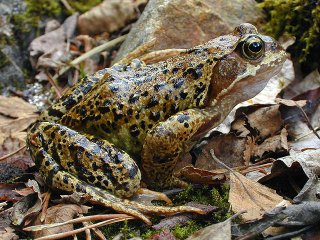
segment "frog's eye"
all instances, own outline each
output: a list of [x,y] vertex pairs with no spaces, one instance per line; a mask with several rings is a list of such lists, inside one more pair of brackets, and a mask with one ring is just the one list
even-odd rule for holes
[[244,57],[245,57],[251,60],[256,60],[262,56],[264,52],[264,43],[261,38],[260,38],[256,36],[251,36],[244,40],[244,41],[242,45],[241,51]]

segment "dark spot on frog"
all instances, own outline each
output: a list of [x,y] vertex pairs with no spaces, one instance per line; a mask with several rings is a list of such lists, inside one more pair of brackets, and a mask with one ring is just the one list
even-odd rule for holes
[[77,102],[74,98],[73,96],[75,95],[72,95],[68,96],[65,100],[64,102],[63,100],[63,105],[65,106],[67,110],[71,109]]
[[147,97],[149,95],[147,90],[146,92],[145,90],[145,92],[141,94],[143,97]]
[[171,70],[173,74],[176,74],[179,70],[180,69],[175,67]]
[[139,99],[139,95],[131,94],[128,101],[129,101],[130,104],[132,104],[136,103]]
[[184,114],[180,114],[177,118],[177,119],[179,123],[184,123],[182,122],[187,121],[191,118],[189,116]]
[[106,133],[111,133],[111,129],[105,124],[101,124],[100,126],[102,130]]
[[185,122],[184,125],[185,128],[188,128],[189,127],[189,123]]
[[171,114],[175,114],[177,111],[178,113],[179,107],[176,103],[173,103],[171,106],[170,111],[171,109]]
[[188,93],[182,91],[182,92],[179,93],[179,94],[182,100],[183,99],[184,100],[185,98],[186,100],[186,98],[188,94]]
[[93,161],[92,166],[93,171],[97,171],[99,169],[95,161],[94,163]]
[[127,114],[129,115],[127,116],[132,116],[133,114],[133,110],[132,109],[128,109]]
[[135,124],[131,126],[130,127],[130,133],[133,137],[137,137],[140,133],[138,126]]
[[145,121],[141,121],[140,123],[140,127],[144,130],[145,130]]
[[157,96],[152,96],[149,101],[149,102],[146,106],[147,109],[151,108],[158,105],[159,102],[157,98],[155,97]]
[[157,92],[164,88],[166,85],[166,83],[162,83],[154,85],[154,90]]
[[48,111],[48,115],[53,116],[60,118],[65,114],[60,111],[56,109],[52,108],[51,107]]
[[158,112],[151,112],[149,118],[155,122],[157,122],[160,118],[160,113]]
[[127,117],[124,119],[125,124],[126,123],[130,122],[129,121]]
[[103,177],[100,175],[96,177],[99,183],[103,180]]
[[91,175],[88,177],[88,180],[89,182],[94,183],[96,180],[95,176]]
[[165,100],[167,100],[167,102],[170,98],[169,94],[166,94],[165,96]]
[[81,184],[77,183],[75,187],[76,187],[76,190],[77,192],[86,193],[86,188]]
[[153,126],[153,124],[148,124],[148,129],[151,129]]
[[184,79],[182,78],[177,78],[173,80],[173,87],[176,89],[180,88],[184,83]]
[[162,72],[164,74],[166,74],[170,71],[168,69],[164,69]]
[[104,180],[103,183],[104,184],[107,189],[109,185],[109,182],[106,180]]
[[63,182],[66,184],[68,184],[68,176],[64,175],[63,178]]
[[116,93],[119,89],[119,87],[118,86],[110,85],[109,86],[110,90],[114,93]]
[[124,105],[120,103],[117,103],[118,109],[121,110],[123,109]]

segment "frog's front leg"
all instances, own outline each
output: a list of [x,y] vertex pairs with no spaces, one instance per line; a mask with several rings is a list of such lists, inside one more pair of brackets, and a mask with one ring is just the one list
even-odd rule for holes
[[172,176],[174,168],[181,154],[190,150],[194,143],[200,139],[208,130],[210,128],[215,126],[221,122],[222,117],[220,113],[209,110],[195,109],[191,109],[179,112],[165,121],[157,124],[148,133],[145,140],[142,151],[142,163],[144,174],[151,185],[160,188],[167,188],[175,186],[185,187],[186,183]]
[[81,134],[69,128],[59,124],[47,122],[40,122],[33,125],[28,134],[27,141],[33,159],[48,186],[54,189],[70,192],[86,193],[90,197],[90,201],[95,202],[114,209],[119,212],[123,212],[137,217],[149,224],[152,222],[143,214],[148,213],[171,214],[179,212],[192,212],[203,213],[200,209],[185,206],[175,207],[148,206],[124,199],[121,197],[129,197],[135,193],[140,187],[140,181],[141,177],[139,169],[133,159],[126,153],[104,139],[100,139],[92,136]]

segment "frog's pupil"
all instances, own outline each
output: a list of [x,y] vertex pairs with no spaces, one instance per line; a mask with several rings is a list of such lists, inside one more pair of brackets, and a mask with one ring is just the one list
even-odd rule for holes
[[260,51],[262,48],[262,44],[259,42],[251,42],[253,43],[249,44],[249,50],[253,52],[257,52],[256,53]]

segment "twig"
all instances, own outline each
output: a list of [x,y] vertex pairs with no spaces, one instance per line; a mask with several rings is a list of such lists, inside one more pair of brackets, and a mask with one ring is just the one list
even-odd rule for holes
[[87,52],[83,54],[77,58],[71,61],[68,66],[60,69],[53,77],[54,81],[56,79],[68,70],[75,65],[79,64],[81,62],[97,53],[98,53],[113,47],[114,46],[124,41],[127,35],[123,35],[119,37],[94,48]]
[[67,10],[71,12],[75,12],[75,11],[70,5],[67,0],[60,0],[61,2]]
[[9,157],[13,156],[14,155],[25,148],[27,146],[25,145],[21,147],[13,152],[10,153],[1,157],[0,156],[0,161],[7,159]]
[[81,217],[64,222],[51,224],[39,225],[27,227],[22,230],[27,231],[37,231],[55,227],[66,225],[66,224],[81,223],[85,221],[91,221],[104,220],[108,220],[116,218],[132,217],[126,214],[103,214],[101,215],[96,215]]
[[47,214],[48,204],[49,206],[49,201],[51,196],[51,192],[49,191],[47,192],[46,192],[43,200],[43,204],[41,214],[40,221],[43,223]]
[[87,229],[95,228],[104,226],[105,225],[123,221],[133,219],[135,218],[130,216],[128,217],[118,218],[116,219],[106,220],[92,225],[77,229],[67,232],[55,234],[50,235],[34,239],[37,240],[48,240],[65,238],[82,232],[86,230]]
[[296,106],[299,108],[302,113],[304,117],[307,122],[307,124],[308,126],[317,137],[320,141],[320,137],[316,130],[314,129],[308,117],[305,112],[302,108],[302,107],[297,104],[297,102],[295,102]]
[[45,73],[48,78],[48,80],[53,87],[56,93],[58,98],[61,98],[62,94],[60,89],[56,83],[56,81],[55,80],[47,70],[46,68]]

